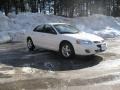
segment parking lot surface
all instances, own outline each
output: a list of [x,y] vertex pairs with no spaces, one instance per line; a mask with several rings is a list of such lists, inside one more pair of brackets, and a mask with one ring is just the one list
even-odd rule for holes
[[50,90],[71,90],[75,89],[86,90],[90,89],[91,90],[100,90],[101,88],[104,90],[108,89],[111,90],[119,90],[120,82],[120,44],[119,46],[120,40],[109,40],[107,41],[108,45],[108,50],[105,52],[97,55],[93,57],[77,56],[75,58],[67,60],[60,57],[58,53],[55,52],[42,49],[38,49],[32,52],[29,52],[26,47],[26,44],[24,43],[12,42],[14,43],[1,44],[0,47],[0,90]]

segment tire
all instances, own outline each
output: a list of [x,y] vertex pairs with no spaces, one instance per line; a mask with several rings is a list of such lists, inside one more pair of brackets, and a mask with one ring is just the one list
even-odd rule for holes
[[60,51],[59,49],[60,54],[62,57],[67,59],[72,58],[75,56],[74,48],[73,47],[69,42],[64,42],[66,43],[62,43],[60,47]]
[[30,51],[34,51],[35,47],[31,38],[28,38],[27,41],[27,46],[29,50]]

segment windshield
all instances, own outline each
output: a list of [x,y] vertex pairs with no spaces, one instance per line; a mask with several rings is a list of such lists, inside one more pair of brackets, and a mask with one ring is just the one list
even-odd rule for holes
[[62,34],[73,34],[81,32],[75,27],[70,25],[64,24],[59,25],[61,24],[57,25],[54,25],[54,26],[59,33]]

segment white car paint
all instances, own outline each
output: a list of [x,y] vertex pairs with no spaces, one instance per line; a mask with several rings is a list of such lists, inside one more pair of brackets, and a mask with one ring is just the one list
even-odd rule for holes
[[[46,25],[51,25],[57,33],[57,34],[52,34],[37,32],[32,31],[27,33],[27,37],[31,37],[32,40],[35,46],[42,48],[49,49],[55,51],[59,51],[59,47],[61,42],[64,40],[69,41],[72,45],[74,49],[76,55],[91,55],[105,51],[107,49],[106,42],[105,44],[104,39],[96,35],[91,34],[83,32],[80,32],[76,34],[62,34],[58,33],[59,32],[55,29],[54,25],[63,24],[65,23],[49,23]],[[80,44],[76,43],[76,40],[86,40],[92,42],[92,44],[88,45],[87,44],[85,45]],[[101,51],[100,49],[97,45],[101,45]],[[91,51],[88,53],[85,51],[87,50]],[[96,42],[98,43],[95,43]]]

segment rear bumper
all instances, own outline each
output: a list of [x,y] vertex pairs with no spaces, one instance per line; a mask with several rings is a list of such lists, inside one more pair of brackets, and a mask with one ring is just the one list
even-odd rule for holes
[[96,44],[90,45],[84,45],[74,44],[73,47],[74,45],[75,54],[78,55],[91,55],[99,53],[106,51],[107,47],[106,43],[101,44],[95,45]]

